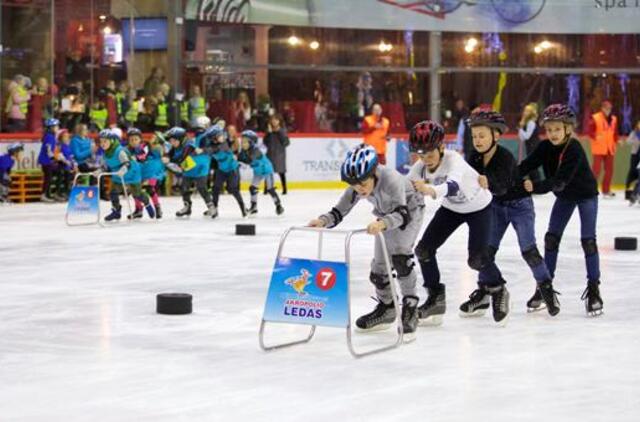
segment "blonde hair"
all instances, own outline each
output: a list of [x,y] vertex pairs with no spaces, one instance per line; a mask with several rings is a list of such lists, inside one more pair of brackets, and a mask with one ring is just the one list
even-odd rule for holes
[[527,122],[532,121],[537,121],[538,119],[538,106],[537,104],[532,102],[533,103],[528,103],[524,108],[525,112],[527,109],[530,110],[530,115],[527,119]]

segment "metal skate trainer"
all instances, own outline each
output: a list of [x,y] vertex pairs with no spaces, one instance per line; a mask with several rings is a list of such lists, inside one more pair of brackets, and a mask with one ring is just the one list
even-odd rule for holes
[[[340,230],[306,227],[291,227],[284,232],[281,238],[264,311],[259,330],[259,344],[262,350],[269,351],[310,342],[315,333],[316,326],[327,326],[341,328],[346,328],[346,337],[348,349],[353,356],[357,358],[393,349],[401,345],[403,340],[403,330],[400,306],[398,302],[395,283],[383,233],[376,236],[380,242],[385,259],[385,265],[390,284],[396,316],[395,323],[397,330],[397,335],[393,343],[363,351],[356,350],[352,341],[351,307],[350,292],[351,242],[354,235],[366,234],[366,230]],[[314,232],[318,233],[317,260],[300,259],[282,256],[284,246],[290,234],[295,231]],[[268,323],[303,325],[311,325],[310,330],[307,336],[301,340],[265,345],[265,333]],[[345,237],[344,250],[345,257],[344,262],[322,261],[324,232],[335,234],[340,234]]]
[[[101,181],[103,177],[117,175],[117,173],[109,172],[86,172],[84,173],[77,173],[74,178],[72,188],[69,196],[69,200],[65,214],[65,223],[69,226],[81,226],[98,224],[103,227],[110,226],[102,221],[100,207],[100,191]],[[130,215],[132,213],[132,209],[126,185],[123,180],[121,180],[124,198]],[[95,215],[95,218],[81,222],[73,222],[71,217],[75,215]],[[87,185],[78,185],[78,179],[85,176],[89,181]],[[91,177],[96,178],[96,186],[90,185]],[[125,223],[130,221],[125,218]]]

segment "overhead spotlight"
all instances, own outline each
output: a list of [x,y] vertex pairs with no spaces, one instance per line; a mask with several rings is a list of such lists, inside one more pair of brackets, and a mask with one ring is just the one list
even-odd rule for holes
[[105,16],[107,15],[100,15],[99,18],[100,21],[105,21],[107,17]]
[[543,48],[539,45],[536,45],[534,48],[534,52],[537,54],[539,54],[543,52]]
[[471,53],[474,51],[474,47],[468,44],[465,44],[464,51],[465,49],[465,52],[470,54]]
[[547,40],[543,40],[539,45],[543,50],[545,50],[549,49],[553,47],[553,44]]
[[297,36],[293,35],[291,35],[288,39],[287,41],[289,45],[294,46],[300,45],[302,41]]
[[466,41],[466,44],[474,48],[478,45],[478,40],[476,38],[472,37]]
[[382,53],[389,52],[391,51],[393,47],[392,44],[388,43],[387,43],[383,40],[382,39],[378,45],[378,50]]
[[309,43],[309,48],[313,50],[317,50],[319,48],[320,44],[317,40],[314,40]]

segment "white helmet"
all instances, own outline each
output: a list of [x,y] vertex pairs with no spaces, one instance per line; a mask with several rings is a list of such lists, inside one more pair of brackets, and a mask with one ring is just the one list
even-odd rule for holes
[[196,118],[196,122],[195,127],[197,129],[206,129],[210,127],[211,123],[211,121],[209,117],[205,116],[200,116]]
[[113,127],[115,128],[110,128],[110,131],[114,134],[120,139],[123,139],[123,131],[118,127]]

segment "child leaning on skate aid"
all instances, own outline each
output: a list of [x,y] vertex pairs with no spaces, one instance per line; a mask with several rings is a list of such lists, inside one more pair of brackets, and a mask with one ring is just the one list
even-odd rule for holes
[[[368,233],[374,236],[384,231],[384,237],[390,260],[397,274],[402,294],[402,320],[405,339],[415,338],[415,333],[418,322],[416,284],[417,277],[414,269],[413,254],[413,247],[421,227],[424,211],[424,201],[422,195],[416,192],[410,181],[393,169],[379,166],[376,152],[372,147],[362,144],[349,151],[341,169],[341,178],[350,185],[335,206],[327,213],[310,222],[308,226],[333,228],[338,225],[351,210],[363,198],[374,205],[373,215],[377,218],[367,226]],[[357,319],[356,326],[361,331],[381,330],[389,327],[394,322],[396,315],[390,284],[385,265],[385,259],[380,241],[376,237],[373,260],[371,266],[370,280],[375,287],[378,303],[373,311]]]

